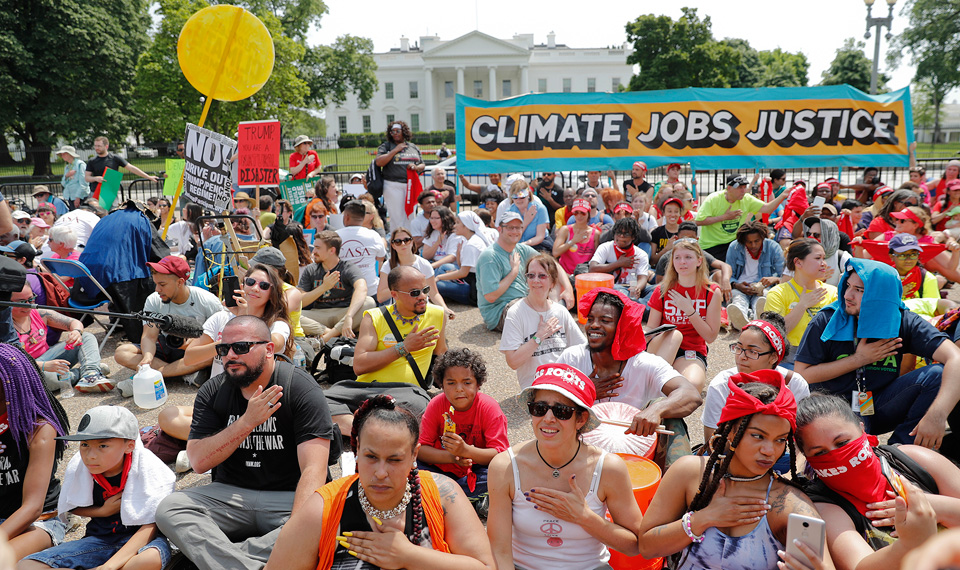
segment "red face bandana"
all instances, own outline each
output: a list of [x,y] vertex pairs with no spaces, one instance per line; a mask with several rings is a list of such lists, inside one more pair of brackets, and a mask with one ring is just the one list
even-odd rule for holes
[[873,451],[872,446],[877,444],[877,439],[864,433],[858,438],[825,454],[805,457],[808,463],[829,488],[838,493],[852,503],[860,513],[867,513],[867,503],[879,502],[887,499],[885,492],[889,487],[887,481],[882,472],[880,461]]
[[607,293],[618,297],[625,305],[618,322],[614,341],[611,350],[613,358],[620,361],[626,360],[645,350],[646,342],[642,328],[642,321],[644,306],[631,300],[625,295],[616,290],[604,287],[594,289],[581,297],[578,308],[581,314],[589,314],[596,298],[599,293]]
[[93,475],[94,480],[104,489],[104,500],[123,491],[132,463],[132,453],[125,453],[121,474],[121,481],[119,486],[115,487],[109,483],[103,474],[97,474]]
[[[627,256],[632,258],[635,254],[634,245],[632,244],[626,249],[622,249],[614,243],[614,247],[617,261],[623,256]],[[618,268],[615,273],[615,280],[619,281],[623,268]]]
[[[787,420],[794,431],[796,430],[796,403],[793,394],[786,386],[782,374],[775,370],[759,370],[751,374],[735,374],[727,381],[730,391],[718,422],[722,423],[757,413],[776,416]],[[774,401],[768,404],[764,404],[759,400],[745,392],[739,385],[755,382],[767,384],[778,388],[778,393]]]

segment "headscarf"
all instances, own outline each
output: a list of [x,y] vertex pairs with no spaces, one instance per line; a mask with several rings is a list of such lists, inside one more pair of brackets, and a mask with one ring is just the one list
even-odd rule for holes
[[[788,421],[792,429],[796,431],[796,402],[792,392],[786,387],[783,375],[775,370],[759,370],[750,374],[743,373],[734,375],[727,381],[730,391],[718,422],[722,423],[757,413],[780,417]],[[745,392],[739,385],[755,382],[767,384],[778,388],[778,394],[773,402],[766,404]]]
[[821,229],[821,237],[820,241],[825,253],[825,258],[831,258],[838,251],[840,243],[840,232],[836,223],[830,220],[819,218]]
[[[896,338],[899,334],[901,323],[899,310],[907,310],[902,301],[902,285],[900,277],[896,270],[890,265],[873,260],[852,258],[847,261],[844,275],[840,279],[838,287],[838,299],[826,307],[834,311],[820,337],[821,341],[852,341],[856,338],[885,339]],[[851,270],[856,272],[864,284],[864,291],[861,301],[859,316],[855,318],[846,312],[844,305],[844,297]]]
[[598,294],[605,293],[615,296],[623,302],[624,307],[618,322],[612,349],[612,355],[615,360],[622,361],[630,358],[645,350],[646,342],[642,327],[642,321],[644,310],[644,306],[631,300],[625,294],[610,288],[602,287],[593,289],[581,297],[578,309],[582,315],[589,314]]
[[783,336],[776,328],[766,321],[760,320],[752,320],[746,324],[743,328],[754,327],[760,330],[764,335],[773,348],[777,356],[778,362],[783,360],[786,352],[786,344]]
[[485,227],[480,217],[474,211],[464,211],[457,214],[463,224],[484,242],[486,246],[490,246],[492,242],[486,234],[481,230]]

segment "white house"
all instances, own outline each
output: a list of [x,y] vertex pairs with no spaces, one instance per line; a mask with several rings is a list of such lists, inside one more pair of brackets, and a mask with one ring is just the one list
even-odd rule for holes
[[476,30],[452,40],[442,40],[437,36],[423,36],[412,46],[407,38],[401,38],[401,47],[375,55],[379,88],[366,108],[361,108],[352,94],[342,106],[326,106],[327,137],[345,133],[385,132],[387,124],[394,119],[405,120],[415,132],[454,129],[455,93],[491,100],[498,100],[532,92],[614,92],[629,82],[634,69],[625,62],[633,50],[629,45],[579,49],[556,43],[554,33],[548,34],[546,44],[534,44],[533,34],[519,34],[510,39],[498,39]]
[[[960,104],[955,103],[945,103],[941,105],[940,137],[938,143],[955,143],[960,141]],[[915,129],[915,137],[918,143],[933,143],[933,127],[930,125],[925,127]]]

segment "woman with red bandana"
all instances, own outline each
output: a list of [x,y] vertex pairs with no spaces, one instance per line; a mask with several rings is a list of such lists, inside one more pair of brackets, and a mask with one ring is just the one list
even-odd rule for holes
[[[773,471],[773,466],[790,445],[792,459],[796,403],[781,374],[772,370],[760,370],[752,374],[738,374],[729,379],[730,393],[720,417],[718,430],[711,440],[713,450],[709,458],[690,456],[683,457],[667,470],[642,522],[639,542],[641,555],[646,558],[674,556],[680,559],[675,566],[681,570],[708,568],[742,569],[777,568],[781,558],[785,563],[779,568],[833,568],[828,553],[821,559],[804,543],[797,544],[809,560],[800,560],[783,552],[787,537],[787,521],[790,513],[819,518],[819,514],[805,494]],[[792,479],[797,480],[795,462],[791,460]]]
[[[952,527],[960,525],[960,470],[949,460],[934,451],[915,445],[877,445],[876,438],[864,433],[863,425],[851,410],[849,401],[835,396],[817,394],[800,402],[797,413],[796,442],[816,476],[805,489],[826,522],[827,544],[839,570],[897,568],[906,553],[937,533],[937,525]],[[898,498],[897,488],[902,486],[903,490]]]

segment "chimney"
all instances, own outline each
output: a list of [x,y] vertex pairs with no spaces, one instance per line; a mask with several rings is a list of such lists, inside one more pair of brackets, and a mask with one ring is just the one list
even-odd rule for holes
[[400,48],[401,52],[408,52],[410,47],[409,43],[409,39],[404,36],[400,38],[401,47]]
[[556,47],[556,40],[555,42],[556,36],[555,34],[552,30],[551,32],[547,34],[547,47],[550,49],[555,49]]

